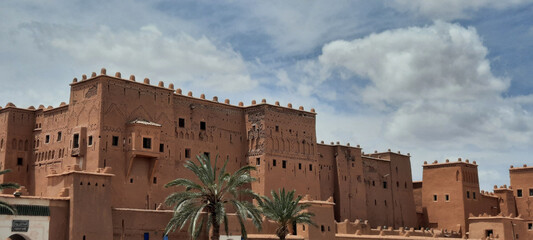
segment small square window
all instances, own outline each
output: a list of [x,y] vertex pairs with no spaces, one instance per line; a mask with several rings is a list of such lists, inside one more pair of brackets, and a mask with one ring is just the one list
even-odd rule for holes
[[529,196],[532,197],[533,195],[533,189],[529,189]]
[[206,122],[202,121],[200,123],[200,129],[202,130],[206,130]]
[[517,189],[517,197],[522,197],[523,195],[522,189]]
[[282,160],[282,168],[286,168],[287,163],[286,160]]
[[159,152],[163,153],[164,151],[164,144],[160,144],[159,148]]
[[204,152],[204,155],[206,158],[210,158],[210,153],[208,152]]
[[446,194],[445,196],[445,200],[448,201],[450,200],[450,198],[449,194]]
[[50,141],[50,135],[46,135],[45,138],[45,143],[49,143]]
[[313,165],[311,164],[309,164],[309,170],[312,171],[313,169]]
[[438,198],[438,196],[437,195],[433,195],[433,201],[436,202],[437,202]]
[[256,165],[259,166],[260,166],[260,158],[256,158]]
[[62,139],[62,132],[58,132],[57,135],[57,140],[59,143]]
[[186,148],[185,151],[185,158],[191,158],[191,149]]
[[93,136],[89,136],[88,139],[88,144],[89,146],[93,145]]
[[383,183],[383,188],[386,189],[387,189],[387,183],[385,180]]
[[143,138],[143,148],[145,149],[149,149],[153,148],[151,146],[151,138]]
[[23,164],[23,158],[17,158],[17,164],[18,166],[22,166]]
[[183,118],[179,118],[179,119],[178,123],[180,128],[184,128],[185,126],[185,119]]
[[276,164],[276,159],[273,159],[273,165],[275,168]]
[[118,136],[112,136],[112,146],[118,146],[119,138]]
[[130,183],[133,183],[133,178],[130,178]]
[[528,223],[528,230],[533,230],[533,223]]

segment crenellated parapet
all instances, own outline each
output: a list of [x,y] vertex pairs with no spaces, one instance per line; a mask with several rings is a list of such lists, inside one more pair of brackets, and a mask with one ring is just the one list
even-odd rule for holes
[[[207,99],[205,94],[202,93],[199,98],[193,97],[192,91],[189,91],[187,95],[182,95],[183,92],[181,88],[176,89],[173,83],[166,85],[163,81],[159,81],[157,85],[151,85],[150,78],[144,78],[143,82],[136,82],[136,78],[135,75],[130,75],[129,79],[123,79],[121,72],[116,72],[113,76],[107,75],[107,70],[104,68],[102,68],[98,76],[94,71],[89,78],[84,73],[82,76],[81,81],[76,78],[75,77],[70,85],[73,86],[89,82],[94,79],[97,79],[101,77],[105,77],[118,80],[132,82],[136,84],[154,87],[154,88],[167,90],[174,93],[174,95],[179,96],[195,98],[195,99],[205,101],[227,105],[230,105],[229,99],[226,99],[223,103],[219,103],[218,97],[214,96],[212,100]],[[237,105],[232,105],[231,106],[243,108],[248,108],[256,106],[265,105],[275,106],[276,107],[289,110],[309,113],[316,114],[315,110],[316,109],[312,108],[308,111],[305,110],[304,106],[299,106],[297,109],[293,107],[292,103],[288,103],[286,107],[280,105],[279,101],[276,101],[275,104],[271,104],[267,103],[266,99],[262,99],[262,100],[259,104],[256,100],[252,100],[251,104],[246,106],[241,102]]]

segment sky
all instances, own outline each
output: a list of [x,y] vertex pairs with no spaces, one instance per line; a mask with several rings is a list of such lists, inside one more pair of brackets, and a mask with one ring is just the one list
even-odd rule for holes
[[153,82],[164,81],[198,96],[203,92],[209,97],[229,98],[234,103],[265,99],[270,103],[292,104],[317,109],[317,141],[358,144],[367,152],[392,150],[411,154],[413,180],[422,180],[423,161],[468,159],[477,162],[481,188],[490,191],[493,185],[509,184],[508,170],[510,165],[533,164],[533,115],[533,0],[463,0],[315,1],[108,1],[37,1],[5,0],[0,5],[0,106],[12,101],[18,107],[58,105],[69,100],[69,83],[76,77],[106,68],[108,73],[121,72],[123,76],[135,75],[140,79],[147,77]]

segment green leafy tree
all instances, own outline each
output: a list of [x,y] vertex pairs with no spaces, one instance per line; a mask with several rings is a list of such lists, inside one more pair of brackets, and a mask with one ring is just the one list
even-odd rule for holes
[[[18,189],[19,187],[19,185],[15,183],[0,183],[0,192],[1,192],[5,189]],[[2,208],[6,209],[12,213],[12,214],[16,214],[16,209],[12,206],[5,202],[1,201],[0,202],[0,208]],[[7,170],[0,171],[0,175],[2,175],[11,172],[11,170],[9,169],[5,169]]]
[[259,203],[264,216],[269,219],[276,222],[278,226],[276,233],[280,240],[284,240],[289,233],[289,227],[297,223],[309,224],[315,226],[317,225],[311,219],[314,215],[313,213],[302,211],[311,206],[308,204],[300,204],[301,196],[297,196],[295,199],[295,190],[286,192],[284,188],[277,191],[271,191],[272,198],[271,199],[265,196],[264,195]]
[[260,210],[250,201],[240,201],[241,197],[250,197],[253,199],[261,200],[259,196],[249,189],[248,185],[256,179],[250,176],[250,170],[255,170],[254,166],[244,166],[232,174],[226,172],[227,158],[223,166],[217,173],[217,156],[213,167],[209,157],[204,155],[197,156],[198,164],[191,161],[186,162],[185,167],[193,172],[198,181],[194,181],[190,179],[179,178],[172,181],[165,185],[165,187],[184,187],[184,190],[172,193],[166,198],[165,203],[169,206],[173,206],[174,213],[166,228],[166,235],[177,228],[182,229],[189,223],[188,231],[193,239],[197,239],[204,227],[210,231],[209,235],[211,240],[218,240],[220,236],[220,228],[223,224],[226,234],[228,234],[228,224],[227,207],[232,206],[236,213],[241,229],[242,236],[246,239],[247,235],[244,223],[246,219],[250,218],[255,226],[260,230],[262,222]]

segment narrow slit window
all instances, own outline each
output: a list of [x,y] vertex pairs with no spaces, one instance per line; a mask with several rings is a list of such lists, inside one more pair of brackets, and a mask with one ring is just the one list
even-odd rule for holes
[[190,158],[191,156],[191,149],[187,149],[189,148],[185,149],[185,158]]
[[79,133],[78,135],[77,133],[73,135],[73,148],[79,148]]

